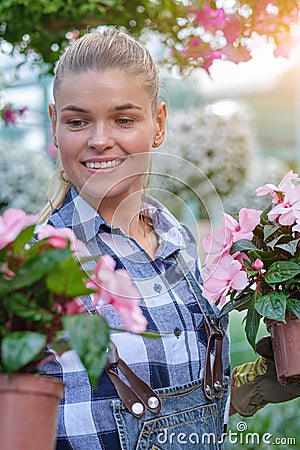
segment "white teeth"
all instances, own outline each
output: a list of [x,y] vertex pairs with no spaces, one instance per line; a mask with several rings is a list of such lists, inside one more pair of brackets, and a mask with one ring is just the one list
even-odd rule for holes
[[112,168],[117,166],[121,164],[122,161],[119,159],[111,161],[103,162],[105,161],[99,162],[86,162],[85,165],[87,168],[96,169],[101,169]]

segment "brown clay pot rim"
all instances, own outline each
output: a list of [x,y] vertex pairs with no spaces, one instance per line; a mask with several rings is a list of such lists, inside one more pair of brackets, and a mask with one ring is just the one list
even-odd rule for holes
[[45,395],[45,391],[49,396],[54,396],[59,398],[63,398],[64,387],[64,383],[60,380],[54,377],[35,374],[17,373],[16,374],[0,373],[0,392],[17,391],[21,393],[25,393],[31,392],[37,394],[41,394]]

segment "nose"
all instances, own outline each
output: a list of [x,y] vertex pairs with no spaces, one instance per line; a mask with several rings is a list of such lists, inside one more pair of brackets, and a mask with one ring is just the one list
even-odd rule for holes
[[113,137],[112,135],[112,131],[109,126],[110,125],[100,123],[99,124],[95,124],[95,125],[92,129],[91,134],[89,137],[88,141],[88,145],[89,147],[97,150],[98,151],[104,151],[105,149],[113,147],[114,143]]

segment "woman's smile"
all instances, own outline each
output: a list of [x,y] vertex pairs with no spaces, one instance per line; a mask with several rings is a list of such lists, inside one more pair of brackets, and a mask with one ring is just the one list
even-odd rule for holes
[[121,165],[125,160],[124,156],[123,158],[115,158],[117,159],[109,158],[102,160],[104,159],[98,160],[100,159],[94,159],[90,161],[86,161],[82,162],[83,165],[93,173],[100,171],[98,172],[108,171],[108,169],[113,169]]

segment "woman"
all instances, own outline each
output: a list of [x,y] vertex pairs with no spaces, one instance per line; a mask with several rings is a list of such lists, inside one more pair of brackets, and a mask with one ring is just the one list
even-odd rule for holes
[[[157,201],[144,194],[153,149],[161,145],[165,136],[166,104],[158,101],[159,78],[157,67],[146,49],[131,37],[113,28],[107,28],[100,34],[87,34],[72,45],[59,60],[54,81],[54,102],[49,108],[53,129],[53,140],[59,151],[61,166],[59,170],[60,181],[57,192],[43,213],[43,219],[50,214],[47,222],[56,227],[70,227],[85,244],[91,255],[108,254],[114,258],[118,268],[123,267],[128,271],[141,294],[141,307],[148,322],[147,330],[161,333],[160,339],[151,339],[128,333],[112,332],[111,336],[120,356],[139,378],[145,381],[161,398],[162,410],[144,411],[140,415],[125,408],[106,372],[100,377],[97,391],[92,389],[83,367],[74,352],[69,352],[44,366],[46,373],[62,378],[65,383],[65,397],[60,407],[57,436],[57,449],[104,450],[131,449],[187,449],[196,447],[214,449],[221,448],[229,370],[229,353],[227,336],[223,340],[223,350],[218,346],[218,384],[210,385],[211,379],[204,385],[205,367],[210,367],[209,356],[206,365],[207,336],[204,317],[206,307],[196,284],[200,277],[197,256],[197,244],[187,229],[183,226]],[[109,306],[101,311],[112,327],[122,328],[121,321]],[[215,340],[213,334],[210,349],[213,355]],[[207,314],[214,315],[213,310],[208,308]],[[226,335],[226,323],[222,330]]]

